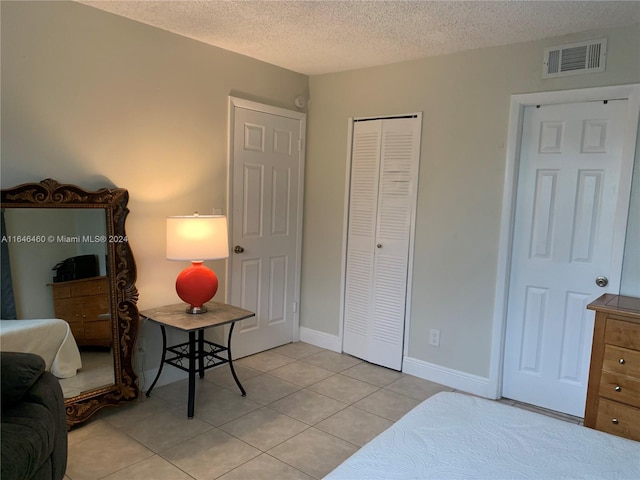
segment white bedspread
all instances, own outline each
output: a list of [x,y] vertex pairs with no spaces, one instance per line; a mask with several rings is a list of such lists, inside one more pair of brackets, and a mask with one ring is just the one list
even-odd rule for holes
[[548,480],[569,479],[615,479],[640,480],[640,443],[496,402],[459,393],[443,392],[423,402],[388,429],[368,443],[325,478],[333,480],[379,479],[383,480],[404,479],[489,479],[493,480],[540,479]]
[[0,320],[0,350],[5,351],[25,352],[39,354],[45,360],[46,368],[58,378],[68,378],[74,376],[82,366],[80,354],[69,325],[66,321],[59,319],[36,319],[32,320]]

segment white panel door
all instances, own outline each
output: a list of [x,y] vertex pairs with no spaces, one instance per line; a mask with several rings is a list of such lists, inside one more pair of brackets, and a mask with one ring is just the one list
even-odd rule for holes
[[353,132],[349,219],[348,228],[344,320],[344,351],[373,363],[400,370],[402,362],[407,293],[408,264],[416,201],[421,125],[420,118],[401,118],[355,122]]
[[[615,214],[621,165],[622,142],[627,104],[626,100],[526,107],[524,116],[513,245],[504,361],[503,396],[509,398],[578,416],[584,415],[593,326],[593,312],[586,310],[586,304],[609,290],[596,285],[596,277],[607,277],[612,268],[612,253]],[[616,290],[620,280],[611,278],[611,286]]]
[[257,313],[255,317],[238,323],[233,335],[233,357],[242,357],[287,343],[292,341],[297,307],[296,293],[298,286],[300,235],[299,215],[302,208],[300,200],[303,124],[299,119],[234,106],[232,174],[231,285],[228,302]]

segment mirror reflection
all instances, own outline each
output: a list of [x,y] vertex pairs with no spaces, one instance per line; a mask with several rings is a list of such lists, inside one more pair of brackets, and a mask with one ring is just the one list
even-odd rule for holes
[[106,210],[98,208],[3,208],[5,227],[2,240],[8,248],[16,318],[21,321],[2,320],[2,337],[3,351],[12,347],[20,351],[35,351],[44,358],[48,368],[59,378],[65,398],[71,398],[92,390],[115,383],[113,358],[112,319],[107,252]]

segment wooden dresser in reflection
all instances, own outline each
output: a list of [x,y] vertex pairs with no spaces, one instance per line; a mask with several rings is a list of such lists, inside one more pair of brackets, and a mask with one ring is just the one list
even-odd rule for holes
[[109,286],[108,277],[94,277],[85,279],[54,283],[50,284],[52,288],[55,316],[68,322],[78,345],[83,346],[95,346],[110,347],[112,343]]
[[620,436],[640,441],[640,298],[605,294],[586,307],[596,312],[591,361],[584,422],[585,426]]

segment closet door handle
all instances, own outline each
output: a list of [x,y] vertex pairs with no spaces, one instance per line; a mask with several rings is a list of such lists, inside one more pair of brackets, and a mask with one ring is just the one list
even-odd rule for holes
[[377,246],[378,249],[380,249],[384,246],[382,244],[378,243]]

